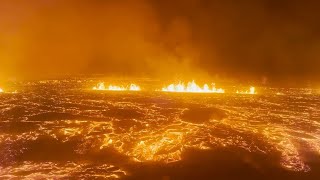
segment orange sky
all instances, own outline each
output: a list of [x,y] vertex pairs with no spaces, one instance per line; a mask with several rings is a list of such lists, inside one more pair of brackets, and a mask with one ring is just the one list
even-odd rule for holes
[[318,12],[319,7],[317,2],[304,3],[296,0],[273,1],[269,0],[258,1],[246,0],[240,3],[236,1],[180,0],[171,1],[167,0],[104,0],[1,0],[0,8],[0,77],[35,78],[55,77],[59,75],[83,73],[92,74],[92,73],[153,76],[166,76],[181,75],[206,74],[210,76],[258,77],[266,77],[271,79],[288,78],[296,79],[300,76],[304,78],[317,79],[320,74],[318,70],[319,65],[320,39],[318,20],[320,16]]

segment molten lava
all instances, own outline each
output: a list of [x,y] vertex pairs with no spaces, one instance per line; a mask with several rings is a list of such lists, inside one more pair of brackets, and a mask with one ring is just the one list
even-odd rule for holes
[[240,94],[253,94],[251,95],[256,94],[258,93],[255,91],[255,87],[250,87],[249,91],[238,91],[235,93]]
[[119,86],[109,85],[107,88],[104,83],[99,83],[97,86],[93,87],[93,90],[106,91],[140,91],[141,89],[138,85],[134,84],[130,84],[130,86],[129,87]]
[[180,82],[177,84],[172,84],[166,87],[162,88],[162,91],[167,92],[180,92],[197,93],[225,93],[224,89],[219,88],[218,90],[213,83],[211,88],[206,84],[202,87],[201,87],[194,82],[196,81],[191,81],[193,82],[188,82],[186,86],[184,83]]

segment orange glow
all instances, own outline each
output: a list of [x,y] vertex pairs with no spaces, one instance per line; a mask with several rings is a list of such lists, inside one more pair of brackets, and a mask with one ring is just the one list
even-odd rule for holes
[[197,93],[225,93],[225,90],[220,88],[218,90],[213,83],[211,88],[206,84],[202,87],[201,87],[194,82],[196,81],[191,81],[193,82],[188,82],[186,86],[184,83],[180,82],[177,84],[172,84],[166,87],[162,88],[162,91],[167,92],[180,92]]
[[[162,134],[151,139],[139,141],[135,146],[132,151],[129,155],[134,157],[134,160],[139,162],[154,161],[158,161],[173,162],[181,160],[182,147],[181,145],[183,141],[183,137],[184,137],[182,132],[173,132],[167,131]],[[162,152],[167,152],[165,153]]]
[[255,87],[250,87],[249,91],[238,91],[235,93],[240,94],[253,94],[251,95],[256,94],[257,94],[256,89],[255,91]]
[[93,90],[104,91],[140,91],[141,89],[138,85],[134,84],[130,84],[130,86],[129,87],[119,86],[109,85],[107,88],[104,83],[98,83],[98,85],[94,87],[93,86]]

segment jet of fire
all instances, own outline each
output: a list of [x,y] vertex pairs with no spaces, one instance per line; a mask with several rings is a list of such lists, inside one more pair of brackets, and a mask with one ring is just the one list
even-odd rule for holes
[[107,88],[104,83],[99,83],[97,86],[93,87],[93,90],[104,91],[140,91],[141,89],[138,85],[134,84],[132,84],[128,87],[120,86],[109,85]]
[[258,93],[255,91],[255,87],[250,87],[250,90],[248,91],[243,92],[245,91],[238,91],[235,93],[240,94],[253,94],[251,95],[256,94]]
[[142,89],[140,87],[134,84],[131,84],[129,88],[130,91],[139,91]]
[[198,93],[223,93],[226,92],[222,89],[221,88],[217,89],[213,83],[211,88],[206,84],[202,87],[201,87],[194,82],[196,81],[191,81],[193,82],[188,82],[187,85],[181,82],[177,84],[172,84],[166,87],[162,88],[162,91],[167,92],[181,92]]

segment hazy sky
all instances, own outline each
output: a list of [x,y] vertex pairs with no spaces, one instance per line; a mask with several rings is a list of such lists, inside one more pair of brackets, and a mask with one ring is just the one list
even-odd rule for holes
[[195,76],[203,73],[213,77],[251,78],[268,79],[273,81],[286,79],[291,80],[320,79],[320,2],[311,0],[180,0],[8,0],[0,0],[0,79],[12,77],[23,78],[37,78],[52,77],[60,75],[81,73],[92,74],[98,73],[107,74],[154,76],[172,76],[176,75]]

